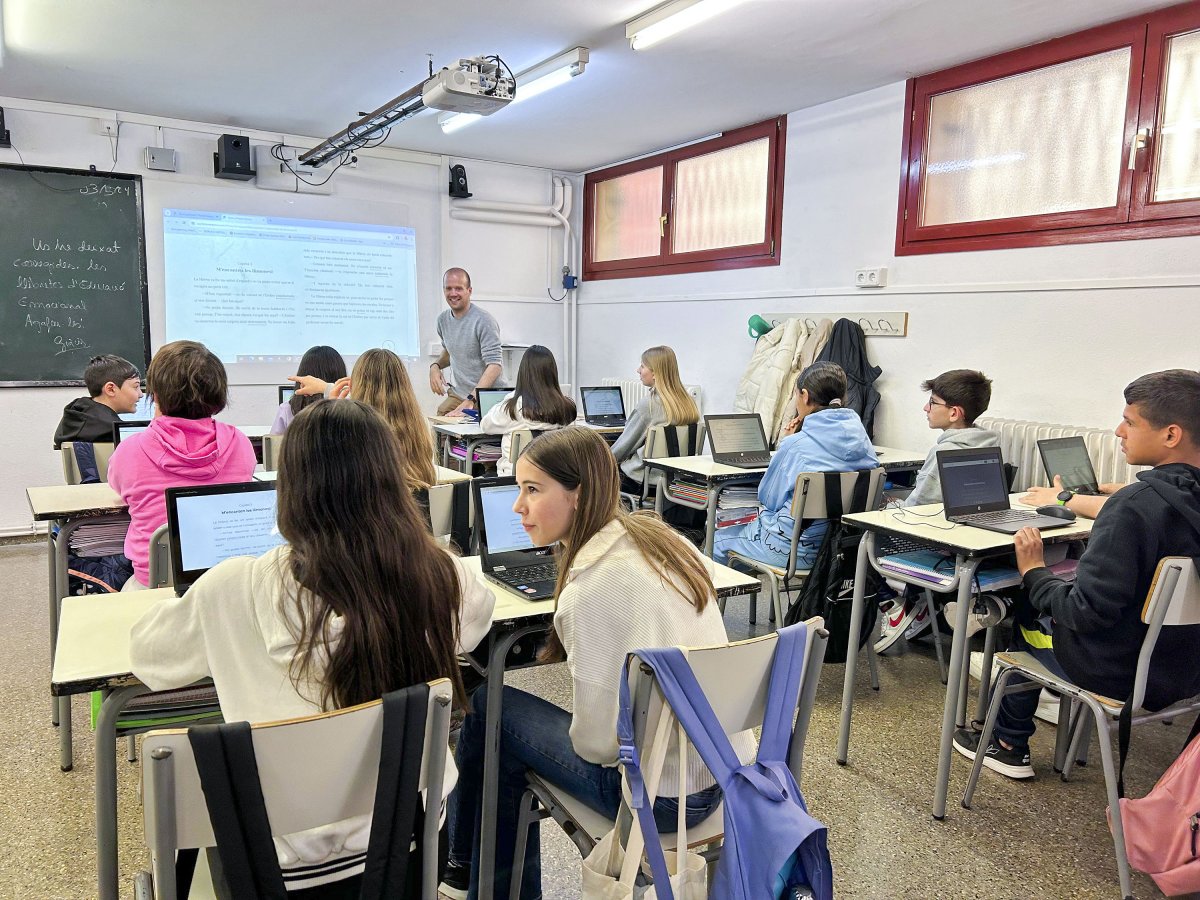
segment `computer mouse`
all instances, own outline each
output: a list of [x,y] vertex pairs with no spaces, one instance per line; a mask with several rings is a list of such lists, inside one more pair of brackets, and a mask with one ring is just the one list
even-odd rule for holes
[[1074,512],[1061,505],[1054,504],[1038,507],[1036,510],[1037,514],[1049,517],[1062,519],[1068,521],[1074,521],[1077,517]]

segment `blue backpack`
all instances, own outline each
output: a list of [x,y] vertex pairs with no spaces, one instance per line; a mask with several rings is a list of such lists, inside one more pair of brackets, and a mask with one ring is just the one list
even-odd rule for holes
[[[810,816],[787,759],[804,658],[807,625],[801,623],[779,630],[757,760],[744,766],[739,760],[681,650],[674,648],[638,651],[637,658],[652,670],[664,697],[724,793],[724,843],[709,896],[718,900],[761,900],[796,895],[792,889],[805,886],[816,900],[832,900],[832,864],[828,853],[826,827]],[[621,679],[618,725],[619,757],[626,770],[634,810],[640,824],[659,900],[673,900],[666,864],[635,748],[628,677]]]

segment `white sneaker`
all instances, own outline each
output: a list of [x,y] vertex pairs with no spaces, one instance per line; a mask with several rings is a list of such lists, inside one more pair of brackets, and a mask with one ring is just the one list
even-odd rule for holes
[[906,632],[919,612],[925,608],[926,602],[923,596],[908,604],[902,595],[893,600],[890,606],[882,610],[882,621],[880,635],[874,646],[877,653],[881,653],[896,643]]
[[[1008,613],[1008,605],[999,597],[993,594],[982,594],[974,599],[972,608],[968,615],[968,622],[966,632],[968,639],[983,630],[1000,623]],[[957,616],[957,601],[949,601],[944,608],[946,621],[950,629],[954,629]]]
[[931,625],[930,606],[923,594],[914,604],[912,619],[904,633],[906,640],[914,640],[924,632]]

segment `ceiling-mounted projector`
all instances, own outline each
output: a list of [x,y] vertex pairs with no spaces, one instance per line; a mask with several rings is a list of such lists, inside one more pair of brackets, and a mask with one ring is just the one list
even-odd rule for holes
[[373,112],[369,113],[299,157],[299,163],[316,168],[337,157],[347,159],[350,152],[368,146],[386,136],[386,129],[417,114],[427,108],[487,116],[504,107],[514,99],[516,83],[510,69],[498,56],[459,59],[454,66],[430,73],[430,77]]
[[458,60],[454,66],[442,69],[427,80],[422,89],[422,103],[428,108],[487,116],[504,107],[514,99],[515,80],[497,57],[477,57]]

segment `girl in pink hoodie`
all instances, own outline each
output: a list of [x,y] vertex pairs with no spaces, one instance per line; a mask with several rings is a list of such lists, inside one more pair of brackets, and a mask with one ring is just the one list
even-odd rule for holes
[[146,431],[123,440],[110,458],[108,483],[127,502],[131,521],[125,541],[125,554],[133,564],[135,581],[142,586],[148,585],[149,541],[155,530],[166,522],[165,488],[249,481],[257,462],[249,439],[237,429],[211,418],[227,406],[227,375],[220,359],[199,342],[177,341],[162,346],[154,356],[147,371],[148,390],[156,402],[157,416]]

